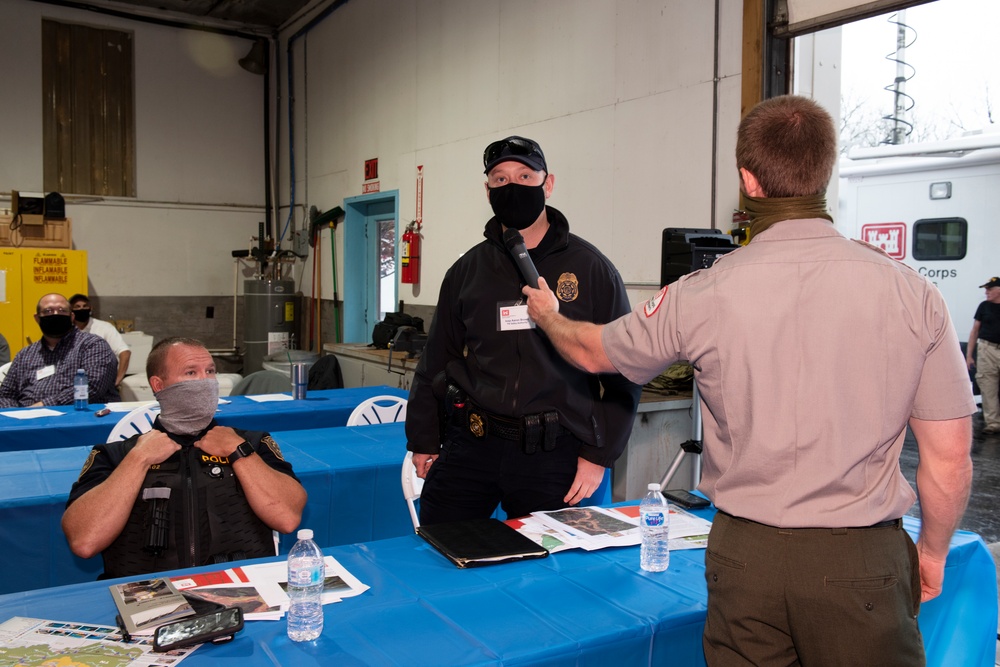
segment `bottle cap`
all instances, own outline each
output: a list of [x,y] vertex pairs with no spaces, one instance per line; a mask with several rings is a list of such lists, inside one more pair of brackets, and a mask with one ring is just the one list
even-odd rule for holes
[[300,529],[297,533],[297,539],[302,540],[309,540],[313,539],[313,530],[309,529]]
[[648,491],[660,491],[661,487],[659,483],[649,483],[647,487]]

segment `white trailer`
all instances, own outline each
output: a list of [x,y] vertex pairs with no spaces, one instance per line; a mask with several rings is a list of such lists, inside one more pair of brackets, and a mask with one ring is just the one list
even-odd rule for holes
[[838,229],[848,237],[860,239],[881,247],[891,256],[911,266],[938,286],[946,300],[960,341],[968,341],[976,307],[984,298],[984,290],[978,287],[1000,271],[1000,134],[983,134],[946,141],[886,146],[854,151],[840,162]]

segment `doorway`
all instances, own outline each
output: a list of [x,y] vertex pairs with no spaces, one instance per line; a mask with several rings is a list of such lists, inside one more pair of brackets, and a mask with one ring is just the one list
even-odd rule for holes
[[397,291],[398,190],[359,196],[345,199],[344,280],[344,343],[366,343],[371,341],[371,333],[375,323],[381,320],[386,312],[394,311],[398,302]]

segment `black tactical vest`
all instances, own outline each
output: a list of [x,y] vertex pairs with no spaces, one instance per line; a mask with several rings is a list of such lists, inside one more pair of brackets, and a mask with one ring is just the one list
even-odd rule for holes
[[[211,457],[196,447],[186,445],[167,460],[150,468],[124,529],[115,541],[102,552],[106,578],[141,575],[161,571],[259,557],[274,556],[273,532],[254,513],[244,495],[241,486],[227,458]],[[143,500],[145,489],[160,489],[159,495],[165,495],[163,489],[170,489],[168,500]],[[153,535],[154,510],[158,510],[160,535]],[[137,436],[125,445],[126,454],[135,444]],[[163,550],[150,549],[150,541],[159,543]]]

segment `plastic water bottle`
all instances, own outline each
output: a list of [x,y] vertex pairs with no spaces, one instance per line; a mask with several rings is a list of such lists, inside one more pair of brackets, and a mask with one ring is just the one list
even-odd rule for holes
[[88,377],[84,369],[79,368],[75,374],[73,386],[74,403],[75,409],[79,411],[88,409],[89,395],[89,382]]
[[660,484],[651,482],[647,487],[648,491],[640,505],[640,527],[642,539],[641,543],[640,566],[643,570],[654,572],[664,571],[668,568],[670,555],[668,538],[669,528],[669,511],[667,502],[661,493]]
[[297,642],[314,640],[322,633],[324,620],[322,606],[322,595],[324,586],[325,570],[322,551],[313,540],[313,531],[309,529],[300,529],[297,534],[298,540],[289,552],[287,588],[290,603],[287,615],[288,620],[287,633],[290,639]]

